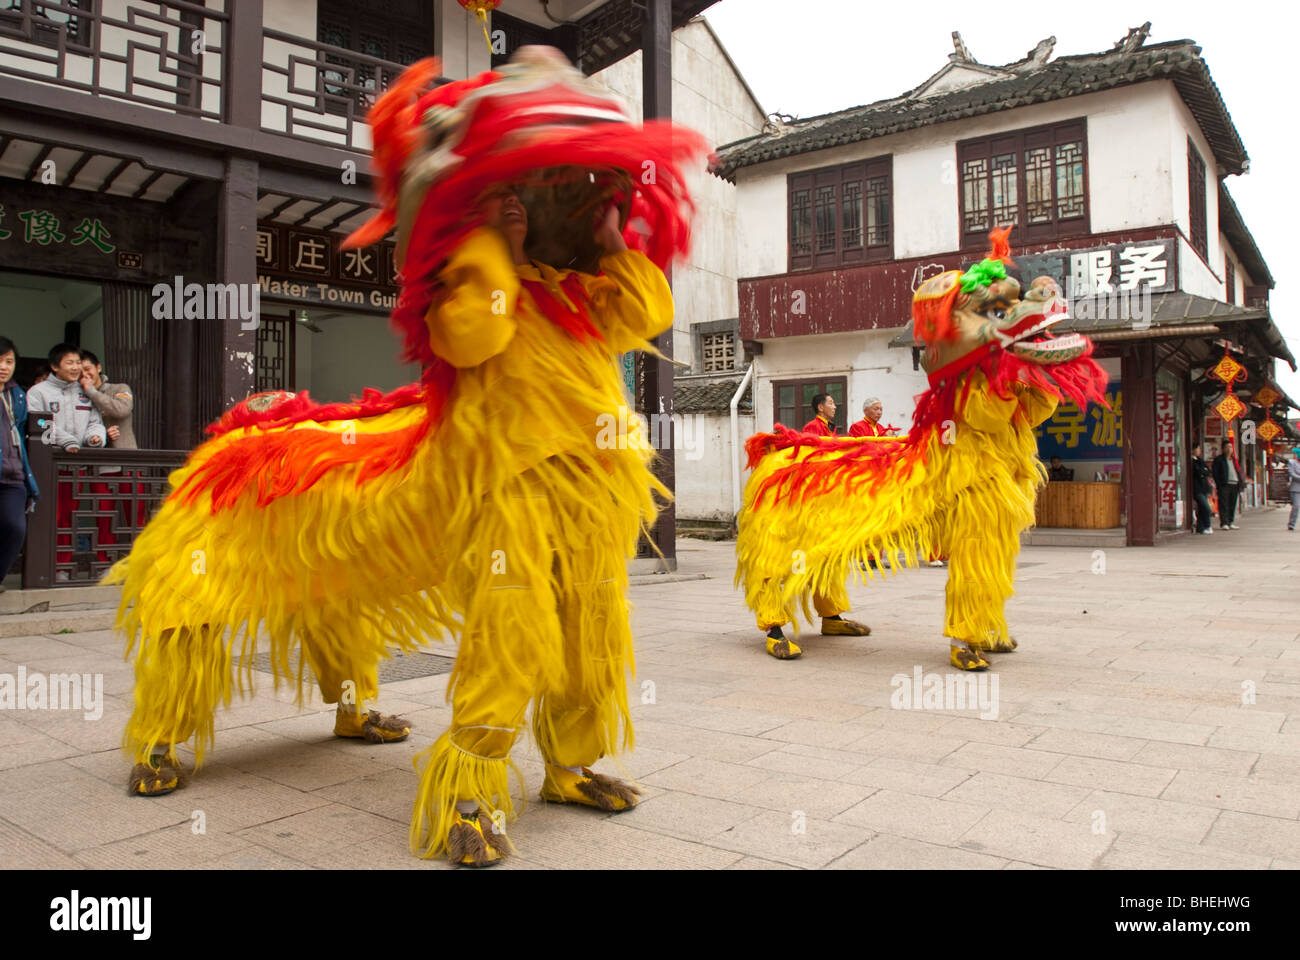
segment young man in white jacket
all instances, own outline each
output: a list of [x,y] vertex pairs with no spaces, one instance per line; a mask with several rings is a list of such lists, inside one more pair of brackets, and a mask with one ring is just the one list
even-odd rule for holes
[[[40,436],[41,442],[53,444],[69,452],[78,452],[82,446],[102,449],[106,443],[106,431],[100,415],[81,385],[82,367],[80,349],[69,344],[62,343],[55,346],[48,355],[51,375],[31,388],[28,394],[28,412],[49,416]],[[57,484],[56,519],[58,527],[70,529],[75,502],[72,480],[62,480]],[[58,534],[57,541],[55,582],[67,582],[70,578],[70,570],[64,565],[71,563],[71,532]]]

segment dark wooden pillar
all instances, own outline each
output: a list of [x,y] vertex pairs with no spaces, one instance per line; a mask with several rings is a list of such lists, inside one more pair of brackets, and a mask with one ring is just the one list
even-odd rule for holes
[[[643,119],[671,118],[672,64],[671,0],[647,0],[643,34]],[[646,355],[645,360],[641,409],[648,418],[658,413],[669,421],[674,411],[673,356],[673,331],[671,327],[653,341],[663,359]],[[675,544],[675,505],[670,505],[660,514],[654,533],[655,543],[671,571],[676,569]],[[651,433],[663,438],[656,473],[666,486],[675,492],[674,432],[671,428]]]
[[[255,253],[258,191],[258,163],[252,159],[227,155],[218,206],[218,282],[257,285]],[[224,90],[226,119],[231,126],[259,129],[261,124],[261,104],[263,0],[244,0],[233,7],[230,21]],[[219,387],[220,410],[225,410],[253,392],[256,351],[256,329],[244,329],[248,324],[237,317],[219,321],[221,345]]]
[[1121,371],[1123,396],[1123,430],[1125,446],[1124,478],[1127,522],[1127,543],[1131,546],[1155,546],[1158,526],[1158,497],[1159,485],[1156,458],[1156,365],[1153,346],[1147,342],[1131,345],[1123,354]]

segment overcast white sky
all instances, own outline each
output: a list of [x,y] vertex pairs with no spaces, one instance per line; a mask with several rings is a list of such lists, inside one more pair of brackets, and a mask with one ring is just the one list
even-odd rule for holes
[[[1300,5],[1291,2],[1152,0],[1141,2],[1002,4],[936,0],[893,4],[851,0],[720,0],[705,13],[766,112],[808,117],[901,94],[943,66],[952,50],[951,31],[958,30],[976,61],[996,65],[1020,59],[1041,39],[1056,35],[1055,56],[1106,51],[1131,28],[1152,21],[1149,43],[1189,38],[1198,44],[1249,154],[1252,168],[1246,176],[1228,177],[1227,184],[1276,281],[1270,302],[1272,314],[1294,354],[1300,357],[1300,297],[1293,271],[1300,253],[1296,195],[1300,194],[1295,69],[1300,53]],[[1283,360],[1277,364],[1279,384],[1300,403],[1300,378]]]

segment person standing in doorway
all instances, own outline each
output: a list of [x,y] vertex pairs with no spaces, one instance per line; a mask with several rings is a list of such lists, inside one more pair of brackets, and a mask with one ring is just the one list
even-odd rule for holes
[[1229,439],[1224,442],[1221,453],[1213,461],[1213,475],[1219,498],[1219,512],[1221,529],[1239,529],[1235,522],[1235,512],[1240,489],[1242,475],[1235,453],[1233,442]]
[[29,465],[25,433],[27,414],[26,394],[13,379],[17,361],[16,345],[6,337],[0,335],[0,593],[4,590],[3,581],[21,549],[25,539],[27,515],[33,507],[40,493]]
[[[78,453],[83,446],[103,449],[106,441],[106,432],[99,413],[81,387],[82,366],[80,349],[68,343],[59,343],[47,354],[51,376],[32,387],[29,396],[29,412],[50,414],[49,424],[42,439],[70,453]],[[56,524],[63,532],[57,534],[55,582],[67,582],[70,578],[69,564],[72,558],[72,514],[76,504],[74,489],[75,481],[70,478],[57,483]]]
[[834,398],[827,394],[818,394],[813,397],[812,402],[816,415],[803,427],[803,432],[821,436],[836,436],[836,430],[834,423],[836,404]]
[[82,374],[80,379],[82,388],[100,414],[106,429],[108,446],[113,449],[137,449],[132,423],[133,395],[130,386],[124,383],[118,384],[105,382],[99,358],[92,351],[82,350],[81,354]]
[[1209,497],[1213,490],[1212,472],[1202,457],[1202,445],[1198,442],[1192,449],[1193,486],[1196,520],[1196,534],[1212,534],[1212,514]]

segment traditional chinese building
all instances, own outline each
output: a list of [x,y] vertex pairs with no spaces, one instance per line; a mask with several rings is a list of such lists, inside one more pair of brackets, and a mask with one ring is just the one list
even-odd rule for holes
[[[7,3],[0,12],[0,303],[0,331],[19,345],[19,383],[29,384],[52,344],[65,340],[98,353],[110,378],[131,383],[136,396],[135,432],[143,448],[186,451],[223,409],[254,392],[269,389],[309,390],[319,400],[342,400],[368,386],[388,389],[417,378],[420,371],[402,365],[386,319],[396,297],[392,243],[343,252],[340,241],[373,214],[366,111],[404,66],[428,55],[441,56],[445,79],[462,78],[503,63],[523,43],[555,44],[590,76],[644,49],[635,82],[646,117],[672,112],[672,33],[712,4],[709,0],[504,0],[484,29],[455,0],[66,0],[61,4]],[[638,408],[672,411],[672,363],[666,359],[644,363],[636,383]],[[101,557],[72,567],[73,581],[93,582],[108,563]],[[672,512],[659,527],[659,549],[674,557]],[[241,307],[255,289],[259,301],[255,321]],[[656,344],[665,358],[673,357],[671,333]],[[672,483],[671,450],[663,468]]]
[[[1059,455],[1080,486],[1064,492],[1096,503],[1039,526],[1102,527],[1035,531],[1036,542],[1154,544],[1192,526],[1189,449],[1196,439],[1212,444],[1232,432],[1239,441],[1246,480],[1242,508],[1264,503],[1265,459],[1255,432],[1267,411],[1249,404],[1271,378],[1275,357],[1296,365],[1268,311],[1273,278],[1228,192],[1225,178],[1247,172],[1248,156],[1198,47],[1188,40],[1147,45],[1148,23],[1101,53],[1052,58],[1055,37],[1042,41],[1021,60],[998,66],[979,63],[956,34],[949,62],[913,90],[864,106],[803,120],[775,121],[766,132],[721,148],[720,172],[738,184],[741,334],[754,345],[755,404],[759,428],[806,422],[814,393],[829,392],[841,405],[840,428],[857,419],[865,396],[881,397],[887,421],[905,427],[915,396],[927,386],[909,323],[911,293],[925,278],[979,259],[991,227],[1013,224],[1012,244],[1023,276],[1053,275],[1072,300],[1072,319],[1060,327],[1087,333],[1111,379],[1109,409],[1064,407],[1039,431],[1041,456]],[[1228,422],[1225,384],[1206,375],[1228,352],[1243,366],[1234,389],[1242,410]],[[1281,396],[1267,408],[1279,416],[1287,405]]]

